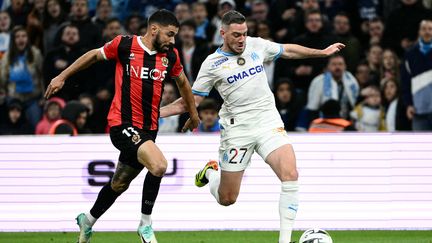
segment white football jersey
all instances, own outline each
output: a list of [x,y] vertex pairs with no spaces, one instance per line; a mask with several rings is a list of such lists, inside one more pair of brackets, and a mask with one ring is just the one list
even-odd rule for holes
[[207,96],[213,87],[215,87],[223,99],[224,103],[219,113],[222,123],[228,119],[235,118],[239,121],[247,121],[251,119],[256,121],[258,117],[263,117],[270,118],[280,126],[284,127],[275,105],[274,96],[268,84],[267,77],[264,70],[263,62],[276,59],[280,56],[283,50],[282,45],[261,38],[247,37],[245,50],[242,54],[236,55],[225,52],[218,48],[216,52],[208,56],[202,65],[196,80],[193,85],[192,89],[194,94],[203,96]]

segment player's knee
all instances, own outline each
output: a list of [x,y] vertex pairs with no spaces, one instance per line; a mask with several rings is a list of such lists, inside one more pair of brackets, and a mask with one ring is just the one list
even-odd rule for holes
[[162,159],[162,161],[158,163],[155,163],[151,166],[152,167],[147,169],[155,176],[159,177],[163,177],[167,169],[167,161],[164,159]]
[[116,181],[115,180],[111,181],[111,186],[112,190],[118,193],[122,193],[126,191],[128,189],[129,185],[129,183],[120,181]]
[[282,173],[281,180],[282,181],[294,181],[298,180],[298,173],[297,169],[293,168],[295,169],[288,170]]
[[219,204],[220,204],[224,206],[228,206],[234,204],[236,202],[237,196],[233,194],[219,194]]

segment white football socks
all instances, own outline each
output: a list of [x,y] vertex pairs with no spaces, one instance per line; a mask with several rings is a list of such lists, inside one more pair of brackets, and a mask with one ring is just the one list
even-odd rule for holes
[[87,218],[88,222],[91,227],[96,223],[97,219],[98,218],[93,217],[90,213],[91,212],[89,212],[85,214],[86,218]]
[[209,182],[209,186],[211,194],[215,197],[216,200],[219,204],[219,195],[218,191],[220,183],[220,173],[217,171],[212,169],[208,169],[206,172],[206,175],[205,175]]
[[291,236],[294,223],[298,207],[298,185],[297,181],[284,181],[282,183],[279,204],[280,224],[280,228],[279,243],[287,243],[291,242]]
[[152,224],[151,215],[142,214],[140,224],[140,226],[145,225],[150,225]]

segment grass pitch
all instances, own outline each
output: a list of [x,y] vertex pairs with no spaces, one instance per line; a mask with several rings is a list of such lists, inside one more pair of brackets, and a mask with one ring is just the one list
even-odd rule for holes
[[[186,232],[155,232],[159,243],[277,243],[278,239],[278,232],[264,231],[194,231]],[[330,231],[329,232],[332,238],[335,243],[432,243],[432,231]],[[77,238],[77,232],[39,232],[17,233],[2,232],[0,235],[0,243],[49,243],[53,242],[64,243],[75,243]],[[141,242],[135,232],[95,232],[92,238],[92,243],[124,243]],[[293,233],[293,240],[298,240],[302,232],[297,231]]]

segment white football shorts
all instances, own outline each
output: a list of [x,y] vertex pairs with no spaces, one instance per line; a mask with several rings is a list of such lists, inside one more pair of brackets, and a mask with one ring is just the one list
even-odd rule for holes
[[252,155],[255,151],[260,155],[263,160],[265,160],[269,154],[278,148],[286,144],[291,144],[291,141],[283,127],[255,127],[235,126],[225,125],[221,127],[221,138],[219,150],[219,162],[221,170],[235,172],[245,170],[250,164]]

